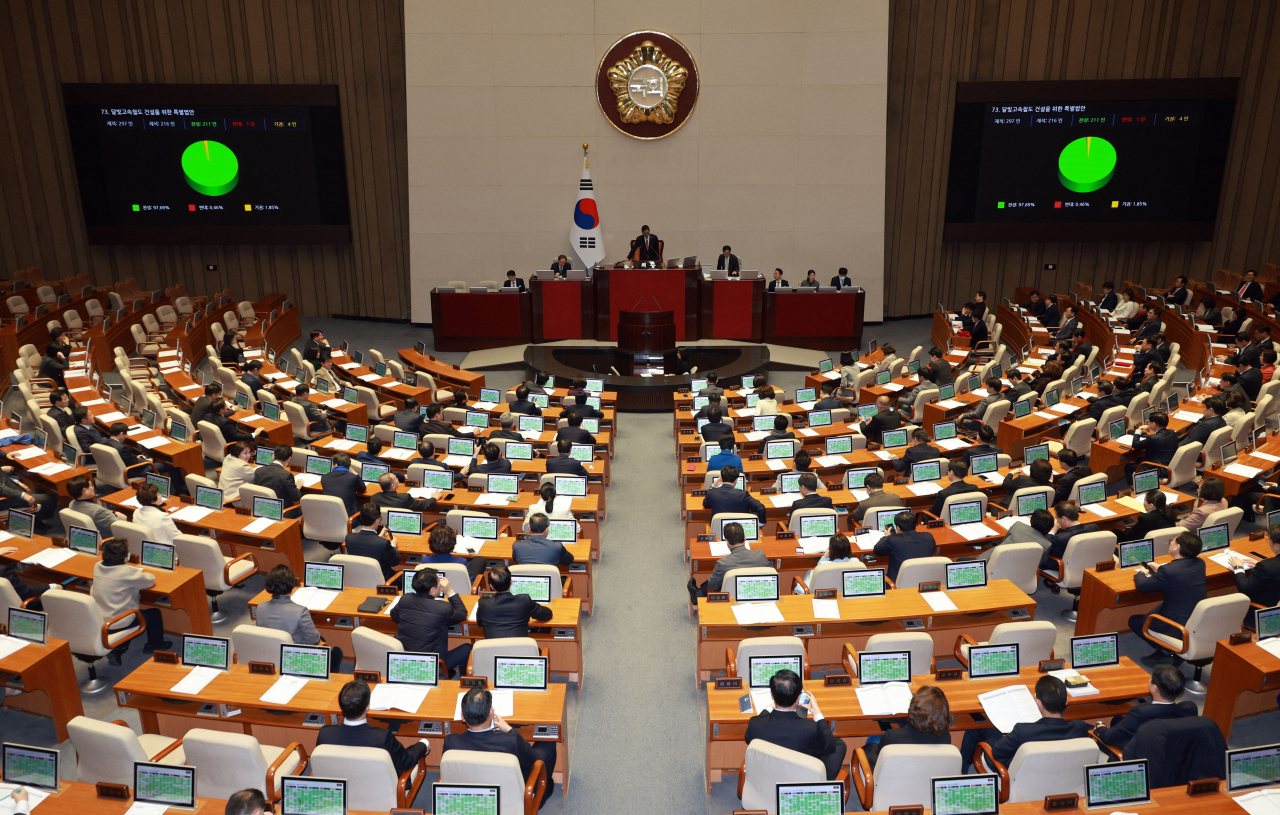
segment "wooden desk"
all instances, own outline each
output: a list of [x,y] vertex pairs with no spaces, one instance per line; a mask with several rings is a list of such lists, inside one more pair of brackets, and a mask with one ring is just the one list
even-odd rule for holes
[[430,374],[438,385],[445,385],[452,389],[463,388],[473,398],[479,398],[480,389],[485,387],[485,374],[462,369],[456,365],[450,365],[439,361],[433,356],[420,354],[414,349],[400,349],[397,353],[403,362],[413,369]]
[[[195,727],[253,735],[260,743],[283,746],[298,740],[310,751],[314,749],[318,729],[303,725],[306,713],[322,713],[331,723],[339,723],[341,715],[337,697],[350,675],[335,675],[328,681],[309,681],[286,706],[260,702],[260,698],[279,677],[249,674],[247,665],[234,665],[204,688],[198,699],[166,691],[191,672],[187,668],[148,661],[115,684],[118,705],[138,710],[143,732],[179,738]],[[557,768],[554,779],[567,787],[570,756],[565,711],[566,684],[551,683],[547,692],[515,692],[514,715],[508,719],[530,741],[557,741]],[[453,718],[460,682],[441,679],[439,687],[430,691],[418,711],[411,713],[395,710],[370,712],[370,718],[390,722],[406,722],[398,737],[406,747],[425,736],[433,745],[426,763],[438,769],[443,748],[443,737],[460,724]],[[197,714],[202,702],[225,704],[237,712],[229,716],[208,717]],[[559,732],[539,735],[534,732],[535,725],[556,725]],[[424,721],[436,727],[438,732],[419,735],[417,726]]]
[[1277,693],[1280,689],[1280,659],[1263,649],[1255,642],[1239,645],[1230,645],[1228,640],[1221,640],[1216,643],[1211,679],[1204,706],[1203,715],[1214,720],[1223,732],[1225,738],[1229,740],[1234,719],[1277,708]]
[[[205,471],[201,445],[196,441],[177,442],[157,430],[149,429],[141,432],[129,433],[124,440],[142,456],[171,464],[186,473],[204,476]],[[108,399],[104,403],[86,408],[94,418],[96,427],[105,435],[109,435],[110,426],[118,422],[132,428],[141,424],[132,413],[108,422],[99,417],[121,412],[115,404]],[[71,395],[79,403],[105,398],[95,390],[86,394],[82,389],[90,386],[90,380],[83,376],[66,376],[67,388],[81,391]],[[165,438],[167,442],[159,447],[148,448],[140,444],[142,439]],[[158,421],[163,421],[168,417],[158,417]]]
[[[695,632],[695,643],[698,649],[697,678],[700,683],[726,668],[725,648],[749,637],[772,636],[804,636],[809,663],[815,667],[840,665],[842,645],[847,642],[861,648],[870,636],[879,633],[902,633],[904,619],[922,619],[926,627],[921,631],[934,637],[936,656],[952,655],[957,634],[964,632],[981,641],[997,624],[1011,621],[1015,610],[1026,612],[1024,619],[1033,619],[1036,602],[1007,580],[993,580],[988,586],[948,593],[959,609],[955,611],[934,612],[916,589],[891,589],[881,598],[839,599],[841,620],[831,620],[814,617],[811,596],[782,595],[777,604],[785,620],[783,624],[742,626],[738,623],[733,612],[734,603],[708,603],[704,597],[698,600],[698,626]],[[796,634],[801,627],[812,627],[812,633]]]
[[727,339],[760,342],[763,336],[761,316],[765,289],[764,278],[745,280],[739,278],[724,280],[703,280],[700,285],[700,335],[702,339]]
[[453,292],[441,293],[434,286],[429,294],[434,324],[434,347],[440,351],[464,351],[527,344],[532,340],[531,296],[528,292],[511,294],[500,292]]
[[58,742],[64,741],[69,737],[66,726],[71,719],[84,713],[69,645],[66,641],[49,638],[45,645],[29,644],[0,660],[0,674],[10,686],[18,679],[24,693],[14,696],[5,696],[0,702],[5,707],[53,719]]
[[[60,781],[60,792],[47,798],[31,811],[40,815],[82,815],[86,812],[92,812],[96,815],[124,815],[134,803],[131,797],[127,800],[116,800],[97,797],[95,784],[64,780]],[[196,797],[194,811],[176,810],[186,812],[190,815],[223,815],[227,805],[227,800]],[[368,811],[347,810],[348,815],[377,815]]]
[[529,279],[528,288],[532,298],[531,313],[532,342],[539,343],[570,339],[594,339],[596,332],[595,302],[593,281],[557,279],[552,276],[546,279],[534,276]]
[[813,292],[765,293],[763,297],[763,318],[764,342],[788,346],[824,350],[844,350],[861,347],[864,325],[865,292],[854,289],[846,288],[838,292]]

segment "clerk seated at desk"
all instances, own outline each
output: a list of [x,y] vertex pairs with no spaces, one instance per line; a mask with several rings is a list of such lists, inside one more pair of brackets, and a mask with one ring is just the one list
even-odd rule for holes
[[546,473],[567,474],[588,477],[590,474],[580,462],[570,456],[573,443],[567,439],[561,439],[555,442],[557,455],[548,457],[545,461]]
[[[325,645],[316,629],[309,610],[304,606],[293,601],[291,595],[298,584],[296,576],[290,567],[282,564],[271,569],[264,580],[264,590],[271,595],[271,599],[258,605],[255,616],[258,627],[274,629],[288,634],[296,645]],[[330,654],[330,669],[332,673],[339,672],[344,652],[338,647],[332,647]]]
[[710,591],[718,592],[723,590],[724,577],[731,569],[755,567],[769,567],[771,563],[762,550],[750,549],[745,546],[745,535],[740,523],[724,523],[722,534],[730,550],[729,554],[718,559],[708,580],[699,587],[695,578],[690,577],[687,584],[691,605],[696,605],[698,597],[706,597]]
[[379,508],[371,503],[367,503],[360,507],[356,528],[345,536],[344,542],[347,555],[369,558],[377,562],[380,566],[385,580],[390,580],[396,572],[400,561],[400,554],[395,545],[390,530],[383,525]]
[[257,392],[263,388],[264,384],[260,373],[263,367],[262,361],[254,359],[247,362],[244,367],[244,371],[241,378],[241,382],[249,387],[254,399],[250,406],[251,408],[255,402],[256,404]]
[[789,429],[790,423],[787,415],[776,415],[774,421],[774,426],[772,431],[760,441],[757,453],[763,455],[769,442],[796,438],[795,432]]
[[445,737],[443,751],[460,750],[510,754],[517,758],[523,778],[530,779],[537,761],[543,761],[547,781],[539,808],[546,804],[553,792],[553,774],[557,757],[556,743],[549,741],[541,741],[531,744],[516,730],[492,710],[492,692],[481,688],[469,689],[461,702],[461,712],[467,727],[466,732],[452,732]]
[[482,596],[478,599],[477,622],[483,629],[485,637],[489,639],[512,637],[529,637],[529,619],[542,623],[550,622],[553,615],[552,608],[542,605],[525,594],[511,595],[511,573],[506,565],[498,563],[489,567],[486,574],[489,587],[496,593]]
[[571,263],[564,254],[558,256],[557,261],[549,267],[553,274],[553,279],[565,279],[568,271],[572,269]]
[[835,509],[831,497],[818,494],[819,482],[817,476],[812,473],[803,473],[798,480],[799,493],[801,497],[791,505],[789,519],[796,510],[818,508]]
[[820,282],[817,278],[815,270],[811,269],[806,272],[806,278],[801,282],[800,287],[803,288],[817,288],[820,286]]
[[[806,693],[802,699],[803,681],[797,673],[789,669],[783,669],[774,674],[769,685],[774,707],[750,718],[744,737],[748,745],[757,739],[816,758],[824,764],[828,780],[834,780],[844,767],[847,746],[843,739],[836,738],[815,699]],[[805,709],[810,715],[802,719],[797,712],[797,707]]]
[[518,565],[538,564],[560,566],[566,566],[573,562],[574,558],[561,542],[549,540],[545,534],[549,526],[550,520],[544,512],[536,512],[530,516],[528,524],[530,533],[528,537],[516,541],[513,545],[513,562]]
[[773,292],[780,288],[790,288],[790,283],[784,277],[783,269],[776,268],[773,272],[773,279],[768,283],[767,290]]
[[1131,707],[1127,713],[1113,717],[1109,728],[1100,721],[1096,722],[1093,734],[1101,743],[1121,749],[1134,736],[1141,725],[1149,721],[1161,719],[1173,719],[1198,716],[1197,705],[1191,701],[1178,701],[1184,690],[1185,678],[1179,669],[1169,664],[1157,664],[1152,671],[1149,686],[1151,702],[1141,702]]
[[[967,768],[973,765],[974,754],[980,742],[986,742],[990,746],[993,758],[1007,768],[1020,748],[1025,743],[1033,742],[1067,740],[1089,736],[1089,725],[1083,721],[1066,721],[1063,716],[1068,699],[1065,683],[1057,677],[1045,675],[1038,680],[1035,687],[1035,701],[1042,718],[1035,722],[1016,724],[1011,732],[1002,736],[997,728],[984,728],[967,730],[964,735],[961,750],[963,766]],[[994,768],[985,767],[984,755],[984,772],[995,772]]]
[[735,443],[734,434],[727,433],[720,436],[719,443],[719,452],[707,458],[707,467],[708,471],[718,470],[726,466],[732,465],[742,471],[742,458],[735,453]]
[[738,257],[731,253],[731,248],[728,244],[722,247],[722,253],[717,259],[716,270],[727,270],[730,277],[740,277],[740,263]]
[[853,285],[846,267],[840,267],[837,275],[832,277],[829,285],[836,288],[842,290]]
[[766,510],[763,504],[752,496],[746,489],[737,489],[735,485],[740,473],[737,467],[728,465],[721,468],[719,483],[706,491],[703,501],[704,509],[709,510],[713,516],[720,513],[733,512],[756,514],[762,527],[766,521]]
[[369,686],[361,680],[355,680],[344,684],[337,699],[343,714],[343,723],[323,726],[317,734],[316,746],[329,745],[349,747],[372,747],[386,750],[398,776],[410,770],[430,752],[430,744],[425,738],[406,748],[400,743],[395,734],[386,728],[376,727],[368,723],[367,716],[371,693]]
[[[1134,585],[1138,592],[1163,592],[1163,602],[1148,614],[1132,615],[1128,622],[1130,629],[1141,638],[1144,625],[1149,614],[1157,614],[1181,625],[1186,624],[1197,604],[1207,596],[1207,583],[1205,561],[1199,557],[1203,545],[1197,533],[1188,531],[1182,533],[1169,542],[1169,554],[1175,559],[1165,564],[1154,563],[1140,568],[1134,573]],[[1156,650],[1139,660],[1150,668],[1159,663],[1168,663],[1178,666],[1184,660],[1169,651],[1159,641],[1147,640]],[[1162,621],[1153,620],[1150,627],[1152,631],[1172,636],[1178,636],[1177,630]]]
[[506,279],[503,284],[503,288],[515,288],[521,293],[526,292],[526,286],[524,280],[518,277],[515,270],[509,270],[506,274]]
[[890,580],[896,580],[902,564],[909,559],[935,556],[936,542],[933,536],[925,532],[916,532],[917,522],[915,514],[909,511],[903,511],[894,516],[893,526],[883,538],[875,545],[873,553],[877,558],[888,557],[888,576]]
[[471,642],[450,649],[448,645],[449,627],[463,623],[467,616],[467,610],[460,597],[443,574],[428,566],[415,572],[412,581],[411,590],[405,593],[390,614],[392,621],[398,625],[396,637],[408,651],[438,654],[444,663],[449,678],[453,679],[459,677],[473,648]]

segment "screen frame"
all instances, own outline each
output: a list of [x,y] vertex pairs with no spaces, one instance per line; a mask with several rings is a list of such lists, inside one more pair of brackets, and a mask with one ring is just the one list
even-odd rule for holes
[[[1131,760],[1088,765],[1084,766],[1086,809],[1094,809],[1124,807],[1135,805],[1142,805],[1150,802],[1151,784],[1149,760],[1144,758]],[[1116,770],[1127,765],[1132,766],[1142,766],[1145,792],[1144,797],[1095,803],[1090,793],[1089,777],[1090,771],[1101,770]]]
[[[167,807],[185,809],[194,809],[196,800],[196,779],[195,775],[197,768],[191,765],[172,765],[155,762],[147,762],[135,761],[133,776],[133,800],[138,803],[161,804]],[[182,770],[189,771],[191,778],[191,795],[188,803],[182,804],[139,798],[137,785],[139,770],[143,768],[152,768],[165,771]]]

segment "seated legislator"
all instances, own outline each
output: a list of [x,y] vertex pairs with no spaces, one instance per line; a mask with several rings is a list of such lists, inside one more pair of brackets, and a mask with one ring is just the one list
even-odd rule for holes
[[721,415],[723,416],[724,407],[722,405],[723,398],[721,393],[711,393],[706,396],[708,403],[699,409],[694,415],[695,420],[709,418],[709,414],[712,408],[716,408],[721,410]]
[[[789,669],[783,669],[772,675],[769,686],[774,707],[750,718],[745,735],[747,745],[757,739],[816,758],[824,764],[828,780],[835,779],[843,768],[847,749],[846,743],[833,735],[830,724],[825,718],[815,699],[803,692],[803,681],[797,673]],[[809,716],[802,718],[797,714],[797,707],[808,712]]]
[[987,394],[974,404],[972,408],[960,418],[960,429],[969,433],[975,432],[982,426],[984,417],[988,408],[997,402],[1009,400],[1009,396],[1002,394],[1003,384],[999,377],[990,377],[984,382]]
[[66,481],[66,488],[71,500],[67,508],[90,517],[103,540],[113,537],[112,526],[116,520],[127,520],[129,516],[110,510],[96,501],[96,488],[88,475],[77,475]]
[[[1244,559],[1236,554],[1230,554],[1228,559],[1232,567],[1237,590],[1249,597],[1250,602],[1270,607],[1280,604],[1280,523],[1268,528],[1268,540],[1271,557],[1263,559],[1246,571]],[[1256,628],[1255,621],[1256,609],[1251,608],[1245,620],[1246,625]]]
[[1243,276],[1241,285],[1237,291],[1237,295],[1241,301],[1250,300],[1261,300],[1263,296],[1263,291],[1262,286],[1254,280],[1256,275],[1254,270],[1246,270]]
[[423,417],[419,409],[419,403],[416,397],[405,397],[403,409],[393,414],[393,424],[397,430],[422,435]]
[[1097,306],[1100,311],[1113,312],[1119,303],[1119,298],[1115,290],[1115,284],[1111,280],[1103,283],[1101,289],[1102,295],[1098,301]]
[[583,418],[588,418],[600,420],[604,418],[604,414],[600,411],[588,404],[589,394],[584,391],[574,395],[574,404],[563,409],[558,418],[568,419],[570,414],[575,413],[579,414]]
[[424,439],[419,441],[417,448],[418,456],[407,462],[411,465],[416,464],[421,464],[431,469],[447,471],[451,468],[435,458],[435,447],[428,441]]
[[433,498],[420,499],[414,498],[409,494],[398,492],[400,484],[398,476],[393,472],[387,472],[379,478],[378,483],[381,491],[370,498],[369,503],[379,510],[384,508],[422,512],[437,512],[437,501]]
[[1175,279],[1173,287],[1165,293],[1166,302],[1177,305],[1182,306],[1188,305],[1191,299],[1191,293],[1188,287],[1187,277],[1179,275]]
[[524,441],[524,437],[519,432],[514,429],[517,425],[517,418],[515,414],[508,412],[504,412],[499,417],[499,429],[491,432],[488,438],[492,440],[503,439],[514,441]]
[[789,517],[798,509],[835,509],[831,497],[818,494],[819,482],[816,475],[812,473],[803,473],[798,480],[799,492],[801,497],[791,505]]
[[774,427],[759,443],[757,454],[764,454],[767,448],[769,442],[796,438],[795,432],[789,429],[790,423],[788,417],[784,415],[777,415],[774,420]]
[[224,815],[273,815],[275,809],[267,801],[263,793],[256,789],[245,789],[232,794],[228,799]]
[[1143,511],[1137,518],[1134,524],[1118,531],[1118,540],[1122,542],[1141,540],[1152,532],[1177,526],[1177,517],[1173,509],[1167,506],[1167,500],[1164,493],[1157,488],[1147,492],[1143,497]]
[[964,460],[957,459],[950,461],[948,469],[948,485],[935,495],[935,500],[930,509],[931,514],[939,517],[946,499],[954,495],[972,492],[980,492],[982,488],[965,482],[968,472],[968,466]]
[[322,331],[313,329],[309,334],[309,338],[304,344],[303,359],[317,366],[331,354],[331,348]]
[[691,605],[696,605],[698,597],[706,597],[709,591],[722,591],[724,578],[729,571],[739,568],[762,567],[769,567],[771,563],[762,550],[746,548],[745,543],[745,535],[741,524],[731,522],[724,525],[722,534],[730,550],[729,554],[718,559],[708,580],[699,587],[695,578],[690,577],[687,584]]
[[1066,471],[1059,477],[1054,498],[1054,503],[1067,500],[1072,489],[1079,480],[1093,474],[1091,468],[1080,462],[1079,457],[1076,452],[1067,448],[1062,448],[1059,454],[1059,462]]
[[264,383],[261,374],[263,366],[262,361],[254,359],[247,362],[244,366],[241,382],[249,387],[256,403],[256,393],[264,387]]
[[996,437],[995,430],[984,424],[979,424],[977,431],[978,443],[964,450],[959,458],[965,463],[967,468],[971,468],[973,457],[977,456],[1003,453],[1003,448],[994,444]]
[[706,373],[706,384],[696,395],[709,397],[713,394],[723,396],[723,388],[718,385],[719,379],[718,374],[714,371]]
[[894,524],[875,546],[873,552],[877,558],[888,557],[888,576],[890,580],[896,580],[900,569],[904,562],[911,559],[934,556],[936,549],[936,542],[933,536],[925,532],[916,532],[917,522],[915,514],[908,511],[903,511],[894,516]]
[[[528,388],[522,385],[515,390],[516,401],[509,403],[509,411],[516,414],[522,414],[532,416],[542,416],[541,409],[531,402],[528,398],[530,392]],[[432,418],[429,412],[427,418]]]
[[853,286],[847,267],[840,267],[836,276],[832,277],[829,285],[840,290]]
[[906,723],[886,731],[875,741],[869,740],[863,748],[869,765],[874,768],[880,752],[883,748],[894,745],[946,745],[951,743],[949,728],[951,720],[948,701],[943,691],[937,686],[923,685],[913,694],[908,710]]
[[735,439],[732,433],[721,434],[719,441],[719,452],[707,459],[707,471],[715,471],[727,466],[733,466],[742,471],[742,458],[735,452]]
[[767,291],[774,292],[781,288],[790,288],[790,283],[784,278],[784,274],[782,268],[775,268],[772,279],[768,284]]
[[1039,318],[1044,314],[1047,309],[1047,302],[1042,298],[1037,290],[1032,290],[1029,295],[1029,301],[1026,307],[1033,317]]
[[353,461],[363,464],[381,464],[385,462],[379,456],[385,445],[382,440],[375,436],[370,436],[365,443],[365,450],[357,453]]
[[547,782],[539,807],[544,806],[551,797],[553,789],[553,774],[557,757],[555,742],[545,741],[531,743],[493,711],[491,691],[481,688],[473,688],[467,691],[461,702],[462,717],[467,726],[465,732],[458,732],[456,727],[444,738],[443,752],[461,750],[508,754],[517,757],[522,775],[527,782],[533,773],[536,761],[543,761]]
[[[1048,537],[1050,544],[1049,550],[1041,562],[1040,569],[1057,570],[1057,565],[1049,557],[1063,558],[1071,537],[1081,534],[1086,534],[1099,531],[1097,524],[1079,522],[1080,509],[1078,505],[1064,501],[1054,505],[1054,511],[1056,522]],[[1032,464],[1048,462],[1041,460]]]
[[929,354],[930,361],[928,367],[933,373],[933,380],[939,387],[954,383],[955,379],[954,373],[950,363],[945,358],[945,351],[935,346],[930,349]]
[[553,274],[553,279],[563,279],[567,276],[567,272],[572,269],[572,265],[565,255],[560,254],[555,263],[551,264],[550,269]]
[[443,574],[428,566],[417,570],[412,578],[411,591],[405,593],[390,614],[392,620],[398,627],[395,635],[406,651],[438,654],[444,663],[448,677],[454,679],[460,676],[473,647],[470,642],[450,649],[448,641],[449,628],[464,621],[467,616],[467,610],[460,597]]
[[590,475],[581,463],[570,456],[572,442],[567,439],[561,439],[555,442],[557,455],[547,457],[546,462],[546,473],[553,473],[577,475],[586,477]]
[[433,402],[426,407],[425,416],[426,421],[421,426],[421,434],[426,435],[442,434],[451,437],[461,437],[465,435],[458,432],[451,423],[442,419],[443,406],[437,402]]
[[529,619],[544,623],[551,620],[553,613],[551,608],[540,604],[524,594],[516,595],[511,594],[511,573],[506,565],[499,563],[489,566],[486,573],[487,581],[494,594],[482,595],[478,601],[477,622],[484,630],[486,637],[491,639],[505,637],[527,637],[529,633]]
[[[1223,317],[1221,309],[1217,305],[1215,298],[1207,297],[1202,300],[1203,314],[1200,316],[1202,321],[1217,329],[1223,325]],[[1272,299],[1271,305],[1276,306],[1275,300],[1280,299],[1280,294]]]
[[161,508],[162,503],[157,485],[150,482],[138,484],[135,497],[140,507],[133,513],[133,522],[147,529],[147,540],[171,545],[181,532],[168,513]]
[[245,484],[252,484],[255,469],[251,462],[254,454],[254,448],[243,442],[236,442],[227,446],[218,479],[218,488],[222,490],[224,501],[238,501],[240,487]]
[[[830,537],[826,551],[815,566],[827,563],[850,563],[854,561],[851,544],[847,536],[841,533],[837,533]],[[806,586],[811,586],[814,567],[805,572],[804,581]],[[794,594],[800,594],[804,593],[798,584],[793,589]]]
[[71,400],[68,392],[63,389],[57,389],[49,393],[50,406],[46,414],[55,420],[61,430],[65,433],[74,423],[71,413],[70,406]]
[[[147,640],[143,650],[147,654],[171,648],[172,642],[164,639],[163,617],[160,608],[141,608],[140,591],[155,586],[155,576],[135,566],[128,564],[129,548],[127,541],[113,538],[104,541],[101,547],[101,559],[94,566],[90,595],[99,607],[104,619],[110,620],[130,610],[140,610]],[[123,653],[128,650],[131,641],[127,641],[109,651],[108,662],[114,666],[121,666]],[[138,616],[130,614],[110,629],[112,634],[138,627]]]
[[541,512],[536,512],[529,518],[529,529],[531,534],[527,537],[516,541],[513,545],[513,562],[518,565],[539,564],[543,565],[566,566],[573,562],[573,556],[560,541],[550,541],[546,536],[550,520],[547,515]]
[[918,428],[911,433],[913,444],[905,450],[901,457],[893,460],[893,466],[897,472],[908,472],[914,463],[944,457],[939,449],[931,445],[929,432],[922,428]]
[[501,450],[496,443],[488,442],[481,447],[481,452],[484,457],[484,462],[478,462],[478,457],[463,467],[462,475],[495,473],[504,474],[512,472],[512,466],[510,461],[501,455]]
[[[271,597],[267,602],[259,604],[256,611],[256,622],[259,627],[282,631],[290,636],[296,645],[320,645],[324,643],[315,627],[310,612],[306,606],[293,602],[291,596],[298,583],[296,576],[290,567],[282,564],[271,569],[264,580],[264,588]],[[337,672],[342,664],[343,652],[339,647],[332,647],[330,654],[330,672]]]
[[800,287],[803,288],[817,288],[820,286],[820,282],[817,278],[815,270],[811,269],[807,271],[805,279],[801,282]]
[[723,435],[727,434],[732,435],[733,429],[731,425],[724,422],[721,409],[717,407],[712,409],[708,414],[708,423],[704,424],[701,429],[701,437],[704,442],[709,442],[716,441]]
[[1206,409],[1201,419],[1188,427],[1186,432],[1182,439],[1182,444],[1198,443],[1202,445],[1206,442],[1213,431],[1224,427],[1226,423],[1224,417],[1227,412],[1226,400],[1218,394],[1205,399],[1203,404]]
[[1103,380],[1097,383],[1098,393],[1097,397],[1090,399],[1089,418],[1099,421],[1102,415],[1107,409],[1124,405],[1123,397],[1115,391],[1115,382]]
[[1217,478],[1210,476],[1205,478],[1200,482],[1198,495],[1200,502],[1192,511],[1178,521],[1175,525],[1192,531],[1200,529],[1210,514],[1229,508],[1225,496],[1225,485],[1223,481]]
[[989,561],[999,547],[1007,544],[1033,542],[1041,546],[1042,550],[1047,553],[1051,545],[1049,538],[1054,526],[1054,517],[1048,510],[1036,508],[1029,519],[1023,519],[1016,522],[1010,527],[1007,534],[999,543],[976,556],[975,560]]
[[651,233],[648,225],[644,225],[641,230],[641,234],[635,239],[634,250],[632,258],[637,261],[662,261],[660,239]]
[[868,497],[857,504],[850,513],[851,517],[860,524],[864,521],[867,512],[883,507],[892,507],[902,505],[902,499],[891,493],[883,491],[884,477],[878,472],[874,472],[867,475],[864,481],[864,488],[868,493]]
[[413,768],[418,762],[430,752],[430,744],[425,738],[406,748],[389,729],[371,725],[367,720],[371,692],[369,687],[363,680],[354,680],[344,685],[338,696],[338,702],[343,715],[343,723],[323,726],[317,734],[316,746],[331,745],[349,747],[372,747],[387,750],[397,775],[401,775]]
[[[284,507],[294,507],[300,503],[301,495],[294,474],[287,469],[292,458],[293,450],[288,444],[275,447],[272,463],[257,468],[253,475],[253,485],[271,489],[282,502]],[[300,510],[292,510],[286,517],[299,517]]]
[[[1134,574],[1135,589],[1140,592],[1163,592],[1163,601],[1149,614],[1157,614],[1184,626],[1198,602],[1207,596],[1206,562],[1199,557],[1202,545],[1199,535],[1188,530],[1169,542],[1169,554],[1175,559],[1165,564],[1156,563],[1139,567]],[[1150,666],[1163,662],[1180,665],[1183,659],[1168,651],[1160,642],[1148,640],[1155,650],[1140,660],[1143,664]],[[1128,623],[1131,630],[1140,637],[1148,614],[1130,616]],[[1159,619],[1151,622],[1151,630],[1177,637],[1178,631]]]
[[762,527],[766,521],[766,508],[745,489],[738,489],[735,485],[740,474],[739,470],[730,464],[721,468],[718,483],[713,481],[713,485],[703,497],[704,508],[710,511],[712,515],[729,512],[749,513],[756,514]]
[[[319,483],[322,494],[340,498],[343,502],[348,516],[355,515],[359,509],[359,499],[364,489],[364,482],[350,470],[351,458],[347,452],[336,452],[332,458],[332,469],[329,473],[322,475]],[[336,549],[338,545],[331,545],[327,542],[322,542],[328,547]]]
[[208,420],[213,400],[221,398],[222,392],[222,385],[216,381],[210,381],[205,384],[203,395],[196,399],[193,404],[189,415],[194,426],[198,427],[199,422]]
[[534,514],[539,513],[546,514],[550,520],[575,520],[572,510],[573,496],[558,496],[554,481],[549,481],[540,485],[537,491],[540,500],[531,505],[526,511],[524,517],[524,523],[528,523]]
[[859,432],[867,438],[868,443],[882,444],[882,435],[884,431],[899,429],[904,423],[901,415],[894,407],[892,398],[887,395],[880,395],[876,401],[877,413],[859,426]]
[[1010,497],[1017,490],[1036,487],[1047,487],[1052,489],[1054,485],[1052,481],[1053,473],[1052,466],[1046,459],[1039,459],[1028,466],[1029,475],[1024,475],[1020,469],[1008,472],[1001,487]]
[[255,439],[265,431],[262,427],[255,427],[250,434],[240,431],[237,425],[230,417],[230,411],[225,400],[217,399],[211,403],[210,412],[206,420],[218,428],[227,443],[238,441],[246,442]]
[[837,385],[833,382],[828,380],[822,383],[820,390],[822,398],[817,401],[814,406],[814,410],[832,410],[846,407],[846,405],[834,396]]
[[83,453],[89,454],[90,448],[94,444],[107,444],[107,438],[95,425],[93,416],[88,409],[82,405],[77,405],[71,412],[75,423],[70,432],[74,435]]
[[347,555],[369,558],[377,562],[381,567],[384,580],[390,580],[396,572],[400,561],[400,555],[393,540],[391,532],[382,522],[380,510],[371,503],[365,503],[360,509],[352,531],[345,536],[344,544]]
[[328,393],[332,394],[341,392],[341,387],[334,368],[334,363],[332,357],[325,357],[316,368],[316,373],[312,383],[315,387],[317,391],[321,391],[319,383],[323,382],[328,389]]
[[524,293],[526,289],[525,281],[516,274],[515,270],[509,270],[506,274],[506,278],[503,284],[503,288],[516,288],[519,292]]
[[1098,720],[1092,733],[1101,743],[1121,749],[1135,734],[1141,725],[1151,720],[1184,718],[1198,715],[1198,708],[1192,700],[1178,701],[1184,690],[1185,678],[1179,669],[1169,664],[1157,664],[1152,671],[1149,686],[1150,702],[1140,702],[1129,709],[1127,713],[1113,717],[1109,727]]
[[[58,508],[58,498],[52,493],[31,490],[13,475],[14,465],[10,463],[7,455],[0,450],[0,510],[15,509],[36,514],[37,531],[52,531],[55,527],[54,518]],[[104,537],[110,537],[109,531]]]
[[916,399],[922,393],[940,390],[935,380],[936,374],[932,368],[926,367],[920,369],[918,376],[918,383],[915,387],[907,389],[899,396],[897,404],[899,411],[904,413],[904,418],[909,420],[912,415]]
[[[961,748],[963,766],[970,767],[979,743],[986,742],[991,748],[993,758],[1007,768],[1022,745],[1031,742],[1067,740],[1089,736],[1089,727],[1085,721],[1066,721],[1063,716],[1068,699],[1065,683],[1057,677],[1046,675],[1039,678],[1035,687],[1035,701],[1042,718],[1035,722],[1016,724],[1011,732],[1002,736],[997,728],[984,728],[967,730],[964,735]],[[994,768],[985,768],[984,772],[995,772]]]
[[[125,468],[129,471],[130,477],[144,477],[148,472],[167,476],[170,480],[170,488],[172,493],[181,495],[186,492],[183,471],[173,465],[144,456],[125,442],[128,437],[128,426],[122,422],[113,422],[108,429],[108,438],[103,444],[116,450]],[[140,464],[146,465],[135,470],[128,470]]]
[[740,263],[738,257],[731,253],[731,248],[728,244],[722,247],[722,253],[718,256],[716,270],[727,270],[730,277],[738,277],[740,272]]

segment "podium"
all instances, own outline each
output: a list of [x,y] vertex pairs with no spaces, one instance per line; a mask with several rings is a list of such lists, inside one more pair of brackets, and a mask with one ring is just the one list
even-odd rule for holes
[[654,311],[648,312],[620,311],[617,328],[618,350],[624,352],[642,354],[662,354],[675,348],[676,342],[676,330],[673,311]]

